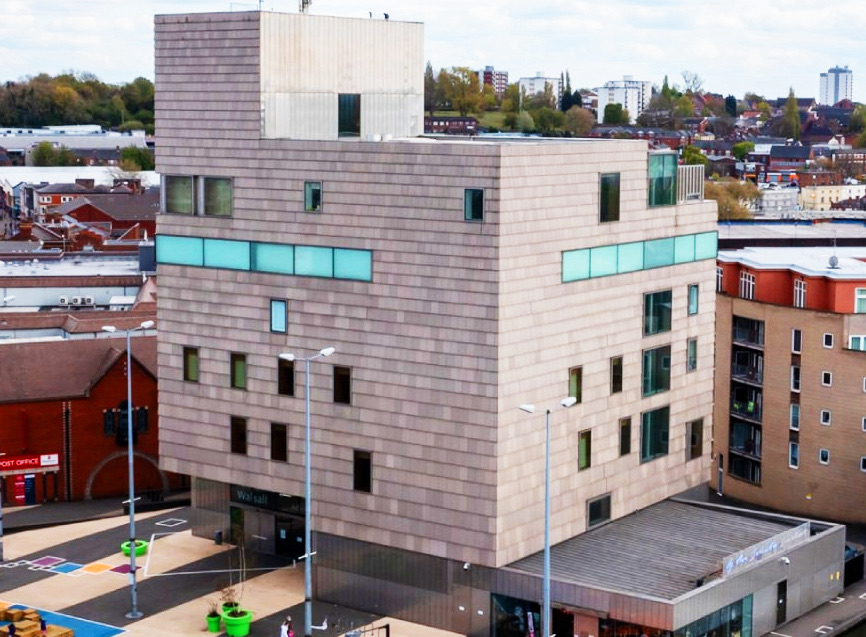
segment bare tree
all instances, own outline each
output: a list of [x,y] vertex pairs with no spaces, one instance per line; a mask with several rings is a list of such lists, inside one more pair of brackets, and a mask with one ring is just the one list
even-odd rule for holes
[[696,73],[685,69],[681,74],[684,81],[684,91],[688,93],[700,93],[704,80]]

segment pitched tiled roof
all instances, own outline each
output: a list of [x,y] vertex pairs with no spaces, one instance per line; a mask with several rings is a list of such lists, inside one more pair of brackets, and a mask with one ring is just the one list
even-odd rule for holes
[[82,206],[88,204],[100,210],[114,219],[121,220],[151,220],[155,218],[159,208],[160,201],[158,189],[149,189],[141,194],[108,194],[91,197],[80,197],[60,205],[53,212],[63,215],[71,213]]
[[[0,386],[0,403],[72,398],[86,396],[90,390],[125,352],[125,338],[99,338],[41,342],[25,342],[0,344],[0,378],[4,379]],[[156,336],[133,338],[132,357],[155,377],[156,373]]]

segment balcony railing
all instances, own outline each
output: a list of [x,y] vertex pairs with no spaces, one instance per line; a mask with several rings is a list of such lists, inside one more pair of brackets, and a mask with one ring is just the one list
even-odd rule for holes
[[734,327],[733,335],[733,339],[735,342],[742,343],[763,348],[764,340],[763,330],[738,327]]
[[752,420],[760,421],[762,417],[762,410],[760,405],[753,401],[743,401],[734,399],[731,403],[731,413],[740,415]]
[[736,364],[732,364],[732,377],[736,379],[743,380],[758,384],[762,384],[763,376],[762,370],[751,366]]
[[746,441],[741,443],[732,443],[730,446],[730,451],[749,456],[760,461],[762,454],[761,443],[757,443],[752,441]]
[[687,201],[702,200],[704,196],[704,167],[701,165],[683,165],[677,167],[677,203],[681,203]]

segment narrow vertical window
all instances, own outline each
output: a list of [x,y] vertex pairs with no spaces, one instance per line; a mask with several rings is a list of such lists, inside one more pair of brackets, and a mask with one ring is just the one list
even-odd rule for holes
[[628,455],[631,450],[631,417],[619,419],[619,452],[620,456]]
[[802,334],[801,330],[797,329],[792,329],[792,347],[791,352],[797,354],[801,353],[802,349]]
[[716,269],[716,291],[720,293],[724,291],[723,268],[718,266]]
[[334,366],[333,371],[333,379],[334,383],[333,390],[333,399],[335,403],[347,404],[351,404],[351,368],[340,366]]
[[615,356],[610,359],[610,372],[611,394],[619,393],[622,392],[623,384],[623,356]]
[[642,391],[644,398],[670,389],[671,347],[669,345],[643,351],[642,380]]
[[241,454],[245,455],[247,452],[247,419],[239,417],[231,417],[230,424],[230,445],[231,453],[236,454]]
[[371,453],[367,451],[354,450],[353,455],[353,486],[355,491],[371,493],[372,489],[372,460]]
[[689,339],[687,342],[687,372],[694,371],[697,367],[697,339]]
[[230,386],[233,388],[242,389],[246,389],[247,383],[246,357],[244,354],[232,353],[230,357]]
[[799,466],[799,444],[795,442],[789,442],[789,449],[788,464],[789,468],[797,469]]
[[830,426],[832,423],[832,411],[825,409],[820,410],[820,421],[822,425],[826,426]]
[[483,189],[464,189],[464,219],[467,221],[483,221],[484,205],[484,193]]
[[834,345],[834,337],[832,333],[823,333],[823,347],[828,349],[832,349]]
[[611,173],[600,175],[600,222],[609,222],[618,221],[620,217],[620,173]]
[[199,382],[199,348],[183,347],[183,380],[190,382]]
[[827,465],[829,464],[830,456],[830,450],[822,447],[819,451],[819,460],[820,464]]
[[287,301],[283,300],[270,300],[270,331],[276,333],[287,333]]
[[669,417],[670,411],[669,405],[652,411],[644,412],[641,416],[641,462],[646,462],[668,454]]
[[828,371],[822,371],[822,385],[829,387],[832,386],[832,372]]
[[278,394],[286,396],[295,396],[295,386],[294,361],[290,361],[278,358]]
[[574,367],[569,370],[569,396],[575,398],[577,403],[582,403],[582,367]]
[[688,315],[694,315],[698,313],[699,309],[699,288],[698,284],[688,285]]
[[320,211],[322,204],[322,183],[319,182],[308,181],[304,183],[304,208],[306,212],[316,212]]
[[800,405],[793,403],[790,406],[789,427],[791,430],[798,431],[800,428]]
[[271,460],[277,461],[286,462],[288,458],[287,435],[287,428],[285,424],[271,423]]
[[755,293],[755,275],[745,272],[741,272],[739,293],[740,297],[749,300],[753,300]]
[[795,280],[794,283],[793,306],[797,308],[804,308],[806,303],[806,282],[802,280]]
[[579,471],[589,468],[591,465],[591,430],[586,430],[579,433],[578,466]]
[[698,419],[687,423],[686,431],[686,449],[687,455],[686,460],[688,461],[700,458],[703,454],[703,419]]
[[791,365],[791,392],[800,392],[800,367],[796,365]]
[[646,294],[644,296],[644,335],[647,336],[671,330],[671,323],[672,294],[671,290],[664,291]]

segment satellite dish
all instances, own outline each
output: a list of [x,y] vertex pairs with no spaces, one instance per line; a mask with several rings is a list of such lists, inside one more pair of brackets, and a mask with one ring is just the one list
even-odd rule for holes
[[829,258],[829,267],[832,269],[838,269],[838,262],[839,264],[838,258],[834,255]]

